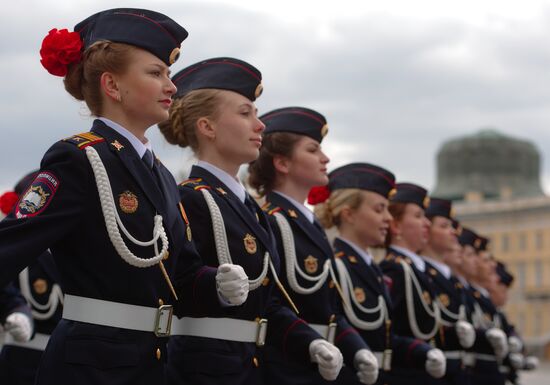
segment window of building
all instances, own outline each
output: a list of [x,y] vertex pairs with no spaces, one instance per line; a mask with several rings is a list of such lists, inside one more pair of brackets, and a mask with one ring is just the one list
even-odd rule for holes
[[536,232],[535,237],[535,246],[537,250],[542,250],[544,246],[544,241],[543,232],[539,230],[539,231]]
[[542,312],[538,311],[535,313],[534,322],[534,326],[533,331],[535,336],[540,336],[543,332],[543,316]]
[[504,234],[502,235],[501,244],[501,251],[504,252],[508,252],[509,248],[509,238],[508,234]]
[[542,259],[541,261],[540,259],[535,261],[534,265],[535,271],[535,287],[539,287],[543,286],[544,269],[544,265]]
[[525,262],[518,262],[516,266],[517,266],[517,274],[518,286],[521,290],[525,288],[526,276],[526,266]]
[[520,251],[525,251],[527,243],[527,237],[526,233],[521,233],[519,234],[518,247]]

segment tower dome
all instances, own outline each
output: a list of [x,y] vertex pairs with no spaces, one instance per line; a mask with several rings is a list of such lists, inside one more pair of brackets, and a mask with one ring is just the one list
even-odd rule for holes
[[469,194],[477,194],[486,199],[494,199],[500,197],[530,197],[544,195],[540,182],[540,156],[538,150],[531,142],[506,136],[494,129],[489,128],[480,130],[477,134],[449,140],[443,144],[437,155],[437,183],[432,196],[456,200],[463,200]]

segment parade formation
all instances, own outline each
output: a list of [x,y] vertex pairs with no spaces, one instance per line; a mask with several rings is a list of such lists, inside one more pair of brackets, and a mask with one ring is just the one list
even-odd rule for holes
[[[67,93],[86,104],[95,119],[91,128],[52,144],[38,167],[0,197],[0,207],[6,216],[0,223],[0,320],[5,336],[0,357],[0,384],[187,384],[191,385],[316,384],[518,384],[518,371],[536,369],[537,357],[528,356],[521,338],[502,312],[513,277],[491,252],[490,239],[463,225],[453,216],[452,201],[429,196],[426,189],[364,159],[332,170],[321,143],[330,139],[327,118],[318,111],[296,105],[259,113],[254,103],[263,91],[261,71],[246,61],[229,57],[209,58],[188,66],[173,75],[170,71],[189,32],[165,14],[143,9],[121,8],[98,12],[75,25],[74,31],[52,29],[43,40],[39,58],[50,74],[62,77]],[[176,180],[156,155],[145,133],[156,125],[169,144],[191,149],[198,159],[187,180]],[[248,181],[239,180],[238,170],[248,164]]]

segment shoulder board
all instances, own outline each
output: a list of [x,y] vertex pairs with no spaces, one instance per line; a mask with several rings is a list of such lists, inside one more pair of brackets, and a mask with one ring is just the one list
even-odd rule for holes
[[261,207],[263,211],[267,213],[268,215],[272,215],[282,210],[281,208],[277,206],[270,202],[266,201],[266,203]]
[[85,132],[63,139],[63,141],[76,145],[80,149],[84,149],[89,146],[98,143],[106,141],[104,138],[96,135],[90,132]]
[[196,190],[200,190],[201,189],[206,188],[210,189],[211,187],[204,182],[202,178],[190,178],[180,183],[180,186],[184,186],[192,188]]
[[341,258],[345,255],[344,251],[340,251],[340,252],[334,254],[334,258],[338,258],[337,259]]

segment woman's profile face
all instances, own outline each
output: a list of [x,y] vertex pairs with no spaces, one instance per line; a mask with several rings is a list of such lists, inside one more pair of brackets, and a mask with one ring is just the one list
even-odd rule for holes
[[412,251],[417,252],[425,247],[429,238],[429,231],[431,222],[426,217],[423,208],[413,203],[407,203],[404,210],[403,214],[400,219],[394,219],[392,228],[394,233],[392,237],[397,239],[401,239],[406,247]]
[[370,191],[361,191],[362,199],[360,206],[356,209],[351,211],[350,218],[350,223],[353,227],[358,238],[364,240],[369,247],[382,245],[387,235],[392,217],[388,209],[388,199],[380,194]]
[[458,243],[456,233],[451,220],[442,216],[435,216],[432,220],[429,236],[429,243],[433,250],[440,255],[444,255],[451,252],[457,243]]
[[225,159],[233,164],[245,164],[257,159],[262,142],[262,133],[266,127],[258,118],[257,113],[257,109],[252,101],[245,97],[235,92],[223,90],[219,93],[220,103],[216,117],[211,122],[215,136],[213,140],[208,142],[215,146],[215,149],[222,159]]
[[139,126],[149,127],[169,118],[169,109],[172,102],[172,97],[176,91],[176,87],[172,82],[170,78],[170,71],[168,66],[156,56],[145,50],[135,48],[130,52],[131,58],[127,68],[125,72],[116,76],[118,86],[120,94],[120,104],[126,117],[128,122],[135,122]]
[[288,178],[295,184],[300,185],[305,188],[309,189],[315,186],[320,186],[328,184],[327,167],[329,159],[322,150],[320,143],[308,136],[300,135],[300,139],[295,143],[288,164]]

